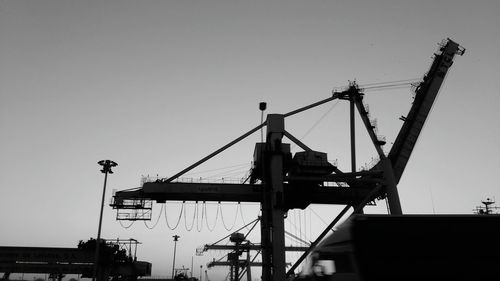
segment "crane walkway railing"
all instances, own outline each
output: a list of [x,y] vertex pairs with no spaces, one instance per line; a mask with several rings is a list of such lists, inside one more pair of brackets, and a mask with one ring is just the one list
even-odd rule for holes
[[[173,183],[215,183],[213,184],[220,183],[241,184],[245,182],[246,178],[246,177],[239,178],[229,177],[216,178],[206,177],[181,177],[170,181]],[[145,183],[156,182],[162,182],[168,178],[169,177],[152,177],[148,176],[146,177],[142,177],[141,180],[141,186]]]

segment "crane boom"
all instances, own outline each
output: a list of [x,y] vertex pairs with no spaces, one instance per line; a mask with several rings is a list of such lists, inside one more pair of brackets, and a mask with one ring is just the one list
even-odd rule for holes
[[456,54],[463,55],[465,49],[452,40],[448,39],[445,44],[441,44],[440,53],[435,55],[434,60],[428,72],[424,77],[423,81],[417,86],[415,98],[412,106],[407,116],[401,118],[404,122],[402,127],[388,155],[393,167],[394,175],[397,183],[398,183],[407,164],[423,127],[428,116],[442,84],[449,69],[453,63],[453,59]]

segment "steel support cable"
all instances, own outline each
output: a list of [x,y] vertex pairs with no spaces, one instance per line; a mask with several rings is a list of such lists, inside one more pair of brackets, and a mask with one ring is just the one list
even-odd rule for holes
[[[244,205],[239,202],[238,203],[238,204],[240,208],[241,221],[243,222],[243,227],[247,229],[248,230],[248,227],[251,223],[252,225],[252,222],[248,223],[246,223],[244,218],[243,217],[243,210],[241,206],[242,206]],[[260,218],[261,217],[257,216],[257,220],[256,225],[259,220],[260,222]],[[253,231],[251,230],[253,229],[255,225],[249,230],[249,231]],[[246,237],[245,238],[246,240]]]
[[284,131],[284,136],[286,137],[293,142],[293,144],[298,146],[304,150],[305,151],[311,151],[313,150],[308,147],[298,139],[288,132],[286,131]]
[[306,258],[309,253],[323,238],[329,231],[329,229],[335,225],[345,214],[350,208],[348,204],[337,216],[327,228],[325,230],[327,231],[323,231],[314,242],[310,244],[309,250],[306,250],[297,260],[294,264],[289,270],[286,274],[287,277],[294,273],[295,270],[300,264]]
[[303,241],[307,241],[307,235],[306,218],[306,210],[304,209],[305,210],[300,210],[302,217],[302,227],[301,225],[302,231],[302,239]]
[[[295,209],[293,210],[294,214],[294,222],[293,224],[295,232],[294,231],[295,236],[298,236],[299,233],[297,225],[297,212],[299,212]],[[299,246],[298,242],[296,240],[294,245]],[[294,252],[296,253],[292,253],[297,257],[298,253]]]
[[[234,169],[225,171],[211,176],[205,177],[203,178],[208,179],[223,176],[229,175],[236,174],[240,173],[245,172],[248,170],[248,167],[239,167]],[[250,165],[249,163],[248,165]]]
[[198,202],[196,201],[194,206],[195,208],[194,216],[195,218],[193,220],[193,224],[196,224],[197,229],[198,227],[198,222],[199,218],[198,209]]
[[289,232],[285,230],[285,236],[286,234],[288,238],[292,241],[292,240],[296,242],[299,242],[304,245],[309,246],[310,246],[311,243],[306,241],[306,240],[300,238]]
[[[244,240],[246,240],[248,236],[259,222],[260,220],[259,216],[255,221],[255,222],[247,233],[244,237]],[[250,224],[246,224],[245,227],[248,225]]]
[[219,262],[223,260],[228,254],[226,252],[222,257],[216,260],[216,262]]
[[313,237],[312,234],[312,221],[311,210],[309,210],[309,238],[313,239],[311,238]]
[[[297,235],[299,238],[302,234],[302,228],[301,230],[302,221],[300,213],[300,210],[296,210],[297,212]],[[294,241],[297,243],[294,245],[300,246],[300,243],[298,241]],[[300,254],[296,252],[295,255],[297,256]]]
[[[196,228],[198,232],[201,232],[203,229],[203,224],[204,220],[203,222],[204,216],[204,210],[203,206],[204,202],[200,203],[202,204],[201,211],[201,227],[200,227],[198,218],[198,214],[197,214],[196,224]],[[198,211],[199,205],[198,207],[198,202],[196,202],[196,206],[197,212],[198,213]]]
[[301,220],[300,222],[301,236],[300,235],[301,241],[306,241],[307,239],[306,231],[307,231],[306,227],[304,227],[305,225],[305,210],[303,210],[299,209],[300,216]]
[[151,227],[149,226],[148,225],[144,219],[143,222],[146,227],[146,228],[151,229],[152,229],[156,226]]
[[196,208],[197,214],[196,221],[197,231],[200,232],[203,228],[203,217],[204,213],[203,212],[203,208],[201,208],[201,221],[202,219],[201,229],[198,230],[199,220],[199,212],[200,208],[198,202],[196,202]]
[[[226,236],[211,244],[212,245],[214,245],[222,241],[227,238],[229,238],[232,233],[228,235],[226,235]],[[245,225],[247,226],[251,224],[256,222],[257,221],[261,219],[259,218],[258,218]],[[237,232],[243,229],[246,226],[244,226],[240,228],[235,231],[236,232]]]
[[181,209],[178,218],[178,220],[174,227],[172,228],[169,223],[168,220],[166,208],[166,204],[165,203],[165,208],[164,210],[165,214],[165,218],[167,225],[167,227],[171,230],[175,230],[178,226],[181,220],[182,214],[184,210],[184,201],[181,206]]
[[210,228],[208,221],[208,214],[206,210],[206,202],[204,202],[205,213],[205,217],[207,228],[211,233],[215,228],[217,223],[217,222],[219,214],[219,203],[217,206],[215,221],[212,228]]
[[217,168],[207,170],[199,171],[188,173],[185,174],[185,176],[189,176],[199,174],[211,172],[218,171],[226,169],[238,167],[246,166],[250,165],[247,163],[243,163],[239,164],[228,166]]
[[143,220],[143,221],[145,225],[148,229],[152,229],[156,227],[158,223],[163,212],[163,206],[164,208],[163,203],[160,210],[156,221],[152,227],[148,226],[148,223],[147,225],[146,220]]
[[407,87],[413,85],[409,83],[401,83],[399,84],[386,85],[376,86],[369,87],[363,88],[359,88],[362,90],[369,90],[380,89],[384,89],[396,87]]
[[297,210],[295,209],[293,210],[294,214],[293,213],[294,217],[294,221],[293,225],[295,230],[294,234],[297,236],[299,233],[297,225]]
[[251,177],[251,173],[249,171],[247,178],[246,176],[245,180],[242,181],[241,184],[245,184]]
[[305,209],[303,210],[304,216],[304,238],[305,238],[304,240],[306,241],[310,239],[308,239],[307,230],[307,209]]
[[242,209],[242,204],[241,206],[240,202],[238,202],[238,206],[240,214],[241,219],[245,228],[248,230],[250,229],[247,227],[247,223],[245,222]]
[[[253,263],[261,252],[261,250],[258,250],[254,257],[253,258],[250,262],[251,263]],[[241,281],[241,279],[244,275],[246,272],[248,268],[249,267],[245,267],[245,268],[242,272],[239,278]]]
[[[289,270],[286,274],[286,278],[293,274],[295,270],[298,266],[317,245],[339,221],[352,206],[347,205],[327,227],[316,239],[311,245],[308,250],[305,251],[301,256]],[[372,190],[353,210],[351,214],[355,214],[362,210],[365,205],[374,199],[381,189],[381,186],[378,186]]]
[[267,121],[257,126],[239,137],[212,153],[205,157],[188,167],[171,177],[165,180],[165,182],[170,182],[175,179],[191,170],[210,159],[235,144],[247,137],[266,125]]
[[368,92],[366,91],[373,92],[380,91],[385,90],[383,91],[392,90],[407,89],[412,86],[410,85],[406,85],[408,86],[396,86],[385,88],[371,88],[364,90],[364,92]]
[[123,225],[122,220],[118,220],[120,225],[121,225],[122,228],[127,229],[131,227],[135,222],[136,221],[132,221],[130,224],[131,225],[125,226]]
[[328,102],[336,99],[339,97],[339,93],[335,92],[334,92],[331,97],[328,98],[317,102],[300,108],[289,112],[285,114],[284,115],[285,118],[299,113],[304,111],[310,109]]
[[[193,217],[191,225],[191,227],[188,227],[187,224],[186,213],[187,213],[186,211],[187,209],[184,210],[184,217],[185,227],[187,231],[191,231],[193,229],[195,220],[196,212],[196,207],[193,212]],[[185,204],[185,202],[182,203]]]
[[[245,133],[239,137],[232,141],[210,154],[198,161],[181,171],[165,180],[163,182],[170,182],[191,170],[210,159],[217,155],[223,151],[237,143],[267,125],[267,121],[265,121],[254,128]],[[339,93],[334,92],[331,97],[309,105],[300,108],[287,113],[283,115],[285,118],[296,114],[315,107],[330,101],[337,99],[339,95]]]
[[228,177],[239,174],[245,173],[248,171],[248,167],[242,167],[231,170],[228,170],[220,173],[209,176],[203,177],[203,179],[208,179]]
[[381,85],[399,83],[404,83],[402,82],[410,83],[414,83],[419,82],[422,80],[419,78],[415,78],[413,79],[407,79],[399,80],[384,82],[380,82],[370,83],[359,85],[360,88],[364,88],[368,86]]
[[[289,231],[293,231],[292,224],[292,217],[291,217],[293,214],[293,210],[289,210],[288,212],[289,212],[287,216],[286,222],[288,223],[288,229]],[[293,246],[294,246],[294,241],[289,238],[290,237],[284,237],[290,240],[290,245]],[[287,231],[285,226],[285,232]]]
[[311,241],[309,240],[313,239],[312,232],[311,213],[311,211],[307,212],[307,208],[306,211],[306,217],[308,213],[308,221],[307,219],[308,225],[306,225],[307,229],[308,227],[309,233],[307,237],[308,239],[306,240]]
[[338,99],[337,102],[332,105],[315,123],[304,133],[300,139],[301,140],[303,139],[327,116],[340,102]]
[[285,232],[288,228],[288,230],[291,230],[292,227],[291,226],[290,219],[289,221],[290,213],[289,215],[290,210],[288,210],[286,214],[285,221]]
[[302,214],[300,210],[298,211],[299,217],[299,235],[300,239],[304,239],[302,237]]
[[[227,253],[224,254],[224,255],[217,260],[216,261],[217,262],[221,261],[223,259],[227,256]],[[214,245],[218,243],[218,242],[215,243],[211,245]],[[220,252],[222,251],[218,251],[216,252]],[[215,258],[213,259],[215,260]]]
[[237,205],[235,215],[232,226],[228,229],[226,225],[224,220],[222,208],[222,204],[220,205],[221,211],[221,217],[224,227],[227,231],[231,231],[234,227],[236,223],[236,221],[238,214],[238,207]]

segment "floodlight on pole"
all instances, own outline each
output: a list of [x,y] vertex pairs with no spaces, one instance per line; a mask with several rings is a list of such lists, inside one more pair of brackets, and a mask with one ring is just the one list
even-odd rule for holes
[[174,278],[175,265],[176,251],[176,246],[177,242],[180,237],[179,235],[176,235],[172,236],[174,239],[174,252],[173,257],[172,274],[172,281]]
[[[266,110],[267,104],[266,102],[260,102],[259,104],[259,108],[261,112],[261,125],[264,121],[263,122],[264,115],[264,111]],[[263,128],[261,126],[261,142],[264,142],[263,132]]]
[[107,182],[107,178],[108,174],[113,174],[112,167],[116,167],[117,163],[111,160],[102,160],[97,163],[102,166],[101,172],[105,174],[101,204],[100,214],[99,221],[97,237],[96,242],[95,261],[94,268],[93,280],[95,280],[97,276],[98,272],[99,256],[99,252],[101,236],[102,221],[104,204],[106,189]]

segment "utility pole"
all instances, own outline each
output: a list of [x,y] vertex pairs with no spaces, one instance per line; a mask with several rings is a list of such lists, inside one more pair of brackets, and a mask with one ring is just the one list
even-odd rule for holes
[[107,182],[107,178],[108,174],[113,174],[112,167],[116,167],[117,163],[113,161],[109,160],[102,160],[97,163],[102,166],[101,172],[105,174],[102,197],[100,213],[98,229],[96,244],[95,260],[94,269],[93,280],[95,280],[99,271],[99,255],[101,235],[102,219],[103,215],[103,211],[105,196]]
[[176,246],[177,242],[180,237],[181,236],[175,235],[171,237],[175,238],[174,239],[174,252],[173,257],[172,274],[172,281],[174,278],[175,265],[176,251]]

